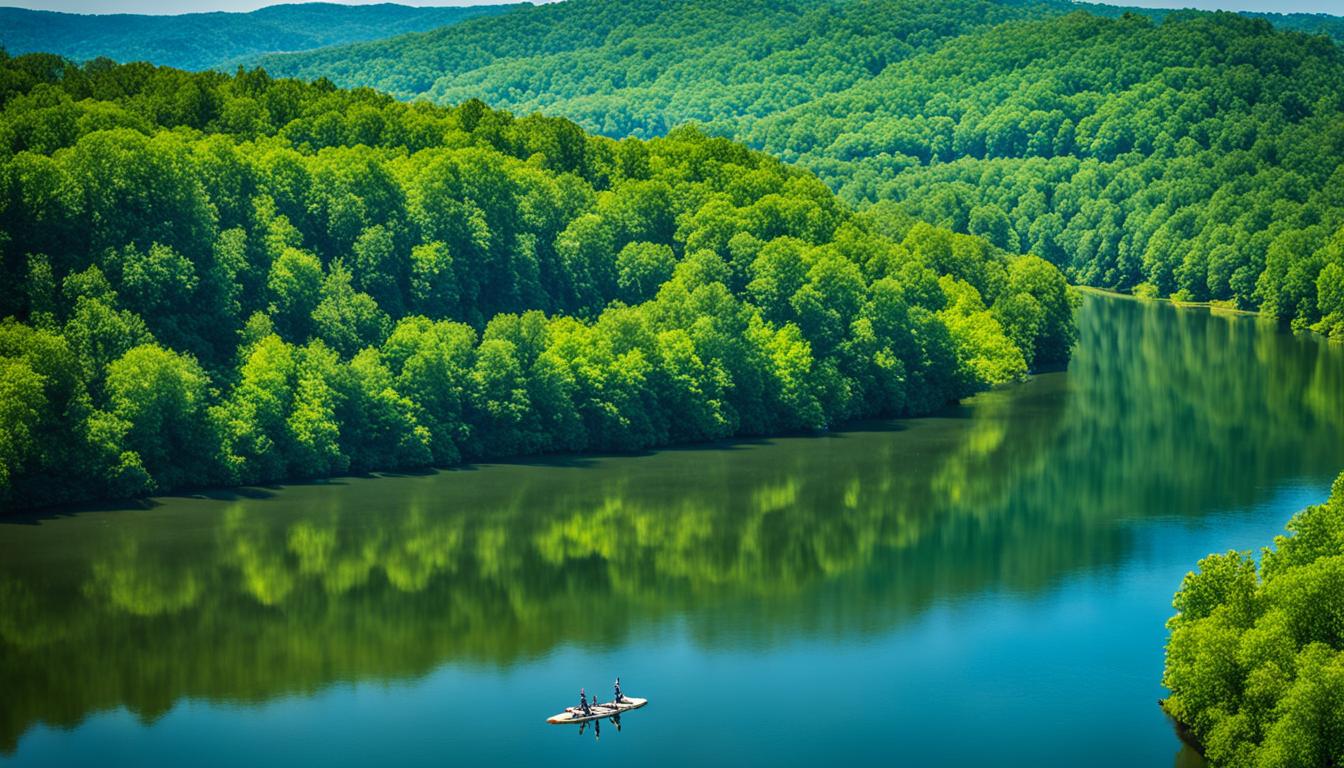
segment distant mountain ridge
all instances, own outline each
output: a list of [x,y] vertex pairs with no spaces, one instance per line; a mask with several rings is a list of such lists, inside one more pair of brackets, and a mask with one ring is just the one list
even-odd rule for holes
[[270,53],[297,52],[395,36],[455,24],[466,19],[508,11],[517,5],[489,5],[450,7],[414,7],[390,3],[354,6],[331,3],[278,4],[247,13],[214,12],[171,15],[118,14],[90,15],[0,7],[0,45],[11,53],[50,52],[81,61],[104,56],[121,62],[138,61],[197,70],[230,66],[247,59]]
[[[1138,8],[1063,0],[784,0],[668,0],[651,4],[642,0],[568,0],[519,8],[505,18],[479,18],[452,27],[289,54],[259,56],[250,61],[274,75],[310,79],[325,77],[343,87],[374,87],[402,99],[426,98],[437,103],[457,103],[472,97],[517,111],[564,115],[608,137],[655,136],[689,120],[707,124],[713,131],[736,135],[759,119],[867,81],[892,64],[1008,21],[1044,21],[1080,11],[1109,19],[1134,14],[1162,24],[1211,15],[1206,11]],[[1323,35],[1344,43],[1344,17],[1310,14],[1235,13],[1264,20],[1281,30]]]
[[708,123],[727,115],[731,121],[750,121],[871,78],[888,65],[970,32],[1011,20],[1061,15],[1075,6],[1066,0],[735,0],[674,0],[652,3],[641,0],[570,0],[521,9],[500,19],[476,19],[449,28],[296,54],[259,57],[255,62],[275,75],[313,79],[323,76],[344,87],[371,86],[403,99],[422,97],[443,104],[478,97],[489,104],[511,104],[513,109],[570,115],[593,130],[612,137],[658,135],[687,120]]

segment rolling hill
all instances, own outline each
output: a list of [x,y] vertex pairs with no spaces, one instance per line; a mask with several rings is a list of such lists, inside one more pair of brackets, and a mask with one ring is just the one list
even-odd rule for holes
[[89,15],[0,7],[0,44],[12,54],[47,51],[81,61],[104,56],[120,62],[142,61],[188,69],[229,67],[241,60],[268,53],[300,51],[427,30],[456,23],[469,18],[492,15],[508,10],[511,6],[487,5],[468,7],[413,7],[389,3],[356,6],[326,3],[272,5],[249,13],[196,13],[176,15],[109,14]]
[[1060,272],[1040,258],[1010,256],[981,238],[955,234],[879,209],[858,214],[806,170],[690,127],[650,141],[591,136],[564,118],[516,117],[471,100],[455,108],[403,104],[381,93],[272,79],[261,71],[191,73],[143,64],[73,63],[47,54],[0,56],[0,382],[0,505],[30,506],[207,484],[237,484],[559,451],[628,450],[747,434],[821,429],[854,417],[922,413],[1068,357],[1075,331],[1068,288]]
[[271,73],[381,88],[397,96],[452,104],[474,97],[509,109],[567,116],[596,133],[654,137],[688,121],[810,167],[850,202],[898,201],[919,217],[1047,257],[1080,283],[1192,300],[1225,300],[1328,333],[1344,324],[1344,300],[1333,287],[1344,275],[1340,206],[1344,177],[1334,172],[1344,161],[1341,53],[1330,37],[1290,29],[1339,31],[1337,17],[1143,11],[1049,0],[825,0],[801,6],[776,0],[689,0],[655,5],[628,0],[572,0],[400,38],[259,60]]

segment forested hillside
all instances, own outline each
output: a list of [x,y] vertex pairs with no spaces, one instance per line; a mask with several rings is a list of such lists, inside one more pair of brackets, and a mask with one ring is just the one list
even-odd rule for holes
[[141,61],[189,69],[202,69],[230,66],[241,60],[267,53],[300,51],[427,30],[511,9],[504,5],[461,7],[415,7],[386,3],[356,6],[333,3],[306,3],[269,6],[250,13],[213,12],[170,15],[112,14],[90,15],[0,7],[0,44],[12,54],[49,51],[80,61],[106,56],[120,62]]
[[1333,17],[1150,12],[1139,15],[1104,6],[998,0],[833,0],[801,6],[774,0],[729,5],[720,0],[650,4],[626,0],[571,0],[419,35],[263,60],[269,71],[383,88],[399,96],[453,103],[474,95],[512,109],[568,116],[588,129],[611,135],[655,136],[689,120],[810,167],[851,203],[896,199],[924,220],[989,237],[1010,250],[1030,250],[1063,267],[1074,280],[1098,286],[1193,299],[1230,300],[1329,333],[1344,321],[1344,234],[1340,234],[1344,132],[1341,51],[1326,38],[1282,29],[1339,30]]
[[1266,22],[1229,15],[1200,15],[1156,25],[1140,17],[1104,19],[1078,13],[1046,23],[1011,23],[990,33],[957,39],[933,54],[893,66],[866,83],[763,121],[747,133],[755,144],[813,168],[851,200],[898,199],[923,219],[988,236],[1000,246],[1032,251],[1060,265],[1080,283],[1196,299],[1227,299],[1327,331],[1339,325],[1344,309],[1338,287],[1344,284],[1344,174],[1337,172],[1344,160],[1344,63],[1339,48],[1322,38],[1274,31]]
[[1197,570],[1187,576],[1173,602],[1178,613],[1171,619],[1164,684],[1173,691],[1165,706],[1205,744],[1207,756],[1219,767],[1336,765],[1344,750],[1344,616],[1344,475],[1340,476],[1327,503],[1304,510],[1288,522],[1289,535],[1276,537],[1272,548],[1266,546],[1259,563],[1247,553],[1231,552],[1202,559]]
[[658,135],[693,119],[721,132],[733,132],[757,119],[859,83],[917,52],[930,50],[970,29],[1066,7],[1065,2],[1024,3],[995,0],[904,0],[791,2],[787,0],[679,0],[662,4],[633,0],[568,0],[521,10],[502,19],[481,20],[417,35],[310,52],[302,55],[265,57],[258,62],[272,73],[314,79],[324,76],[343,86],[373,86],[401,98],[426,97],[443,104],[475,97],[525,113],[535,111],[568,116],[591,130],[613,137]]
[[0,490],[14,507],[209,483],[245,483],[559,450],[629,449],[744,434],[820,429],[853,416],[920,413],[1067,356],[1075,333],[1063,275],[1040,258],[1010,257],[981,238],[951,234],[883,208],[858,216],[809,173],[727,140],[684,129],[650,142],[593,137],[563,118],[514,118],[473,100],[455,108],[403,104],[381,94],[271,79],[263,71],[193,74],[145,65],[73,64],[45,54],[0,60],[0,318]]

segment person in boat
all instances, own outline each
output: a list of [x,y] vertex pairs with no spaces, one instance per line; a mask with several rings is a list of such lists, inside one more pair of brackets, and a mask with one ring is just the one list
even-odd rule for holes
[[621,704],[624,700],[624,698],[621,690],[619,677],[616,677],[614,685],[614,704]]
[[585,689],[581,688],[580,695],[580,703],[579,708],[585,716],[591,716],[592,712],[586,697]]

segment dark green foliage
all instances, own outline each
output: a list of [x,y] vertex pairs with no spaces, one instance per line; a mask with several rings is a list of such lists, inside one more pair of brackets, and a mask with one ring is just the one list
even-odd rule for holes
[[[563,119],[513,117],[470,101],[455,109],[402,104],[380,94],[272,79],[259,70],[228,75],[94,63],[81,68],[44,55],[1,60],[0,221],[6,236],[0,244],[0,368],[0,494],[13,507],[214,483],[248,483],[562,450],[627,450],[741,434],[820,429],[853,417],[921,413],[1027,372],[1029,364],[1066,359],[1073,339],[1072,302],[1059,272],[1039,259],[1011,256],[982,239],[916,223],[892,208],[856,215],[810,173],[690,128],[648,142],[591,137]],[[208,109],[177,111],[183,92],[195,94]],[[41,133],[33,127],[68,117],[73,127]]]
[[384,3],[364,6],[314,2],[270,6],[248,13],[213,12],[170,15],[109,14],[87,15],[0,7],[0,44],[13,53],[50,52],[81,61],[105,56],[121,62],[140,61],[189,69],[204,69],[229,66],[241,60],[265,53],[299,51],[432,29],[474,17],[497,14],[517,6],[496,5],[465,7],[414,7]]
[[1192,729],[1214,764],[1232,766],[1324,766],[1344,763],[1344,475],[1340,476],[1327,503],[1304,510],[1288,523],[1289,536],[1277,536],[1274,548],[1265,548],[1259,569],[1249,556],[1234,552],[1206,557],[1185,579],[1175,599],[1164,682],[1173,692],[1166,705],[1172,714]]
[[756,119],[866,80],[890,64],[939,45],[965,31],[1035,14],[1057,14],[1072,5],[1064,2],[1001,2],[997,0],[910,0],[790,2],[786,0],[678,0],[653,4],[639,0],[567,0],[413,35],[258,60],[270,72],[307,78],[325,77],[343,86],[372,86],[402,98],[425,96],[443,103],[476,97],[520,111],[567,115],[589,129],[611,136],[655,136],[689,120],[740,128]]
[[1046,22],[1015,23],[950,42],[937,52],[892,66],[869,82],[755,123],[748,140],[784,157],[811,166],[850,200],[902,199],[911,213],[934,223],[982,235],[999,246],[1034,252],[1056,263],[1078,282],[1192,300],[1226,299],[1329,333],[1340,319],[1321,309],[1318,277],[1325,265],[1338,262],[1344,177],[1334,172],[1344,157],[1344,105],[1336,92],[1344,70],[1340,50],[1326,40],[1275,31],[1267,23],[1226,14],[1174,16],[1161,25],[1133,15],[1110,20],[1076,13]]
[[[477,97],[524,112],[539,111],[571,117],[589,129],[611,136],[652,136],[693,119],[739,132],[760,118],[871,79],[893,63],[936,49],[961,35],[1011,20],[1054,18],[1082,8],[1104,17],[1136,12],[1157,19],[1190,13],[1048,0],[822,0],[802,4],[785,0],[679,0],[655,4],[633,0],[566,0],[401,37],[258,59],[272,73],[309,78],[328,78],[343,86],[372,86],[404,98],[425,96],[447,103]],[[1258,14],[1283,28],[1344,38],[1344,22],[1329,16]]]
[[[726,3],[722,0],[646,3],[635,0],[571,0],[412,36],[265,60],[275,72],[385,88],[396,95],[450,102],[476,95],[508,108],[563,115],[607,136],[657,136],[689,120],[810,168],[850,203],[900,201],[924,221],[984,237],[997,247],[1041,255],[1080,283],[1190,300],[1225,300],[1328,333],[1344,334],[1338,276],[1344,267],[1344,99],[1344,58],[1325,33],[1340,38],[1344,22],[1327,16],[1174,12],[1037,0],[900,0]],[[1018,306],[1014,322],[1029,324],[1030,309]]]

